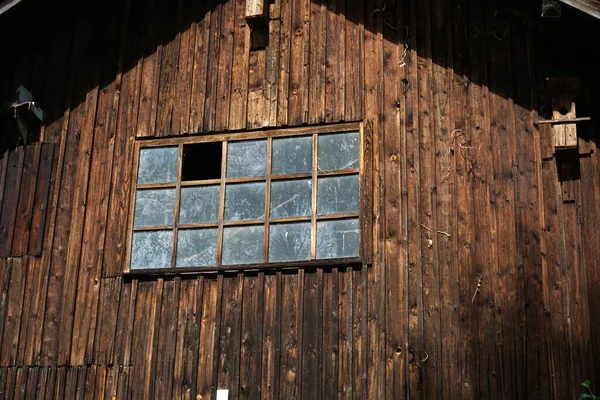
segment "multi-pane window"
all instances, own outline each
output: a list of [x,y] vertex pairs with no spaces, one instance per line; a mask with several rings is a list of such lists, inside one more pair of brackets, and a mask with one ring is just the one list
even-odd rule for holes
[[320,260],[359,261],[361,256],[361,188],[362,142],[361,133],[356,124],[329,131],[321,129],[312,132],[308,129],[178,138],[139,141],[136,147],[136,186],[133,194],[129,262],[129,270],[238,268],[243,266],[300,264]]

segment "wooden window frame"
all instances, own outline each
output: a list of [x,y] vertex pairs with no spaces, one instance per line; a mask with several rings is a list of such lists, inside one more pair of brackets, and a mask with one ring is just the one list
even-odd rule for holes
[[[279,269],[334,265],[370,265],[372,256],[372,170],[371,136],[363,128],[363,123],[356,122],[325,125],[205,135],[189,135],[176,137],[154,138],[137,138],[134,144],[134,156],[127,235],[127,255],[123,271],[124,275],[177,275],[206,272]],[[285,223],[287,222],[311,222],[311,243],[310,248],[311,260],[287,262],[268,262],[239,265],[222,265],[223,229],[228,226],[264,226],[263,258],[268,261],[269,237],[269,228],[272,223]],[[358,218],[359,228],[359,256],[350,258],[316,259],[316,231],[317,221],[328,220],[342,220],[350,218]],[[318,215],[316,211],[317,178],[329,176],[350,176],[359,175],[359,212],[328,215]],[[279,218],[272,220],[269,215],[270,210],[271,181],[301,179],[312,179],[312,211],[310,216]],[[326,172],[317,172],[318,150],[318,135],[352,132],[359,131],[359,168]],[[176,267],[178,229],[218,228],[217,249],[217,265],[197,267]],[[226,183],[245,183],[247,182],[265,182],[266,186],[264,220],[224,221],[225,197]],[[173,244],[170,268],[147,268],[131,269],[133,233],[137,231],[155,231],[157,230],[169,230],[173,232]],[[312,169],[311,173],[271,175],[272,142],[274,138],[295,137],[312,136]],[[174,218],[173,225],[133,227],[136,195],[137,189],[159,189],[170,188],[176,189]],[[265,176],[258,177],[226,178],[227,142],[252,140],[267,139],[267,160]],[[218,223],[179,224],[181,187],[220,185]],[[183,145],[222,142],[221,179],[193,181],[182,181]],[[137,184],[140,153],[141,148],[166,147],[178,147],[177,179],[175,183]]]

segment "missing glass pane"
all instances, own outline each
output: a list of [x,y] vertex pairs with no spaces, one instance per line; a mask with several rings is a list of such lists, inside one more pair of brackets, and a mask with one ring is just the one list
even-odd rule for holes
[[203,143],[183,145],[182,181],[210,180],[215,179],[221,179],[221,173],[222,147],[222,142],[213,142],[209,143]]

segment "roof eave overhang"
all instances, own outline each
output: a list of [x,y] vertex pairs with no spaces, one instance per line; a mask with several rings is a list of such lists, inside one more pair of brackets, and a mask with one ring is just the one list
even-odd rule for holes
[[22,1],[24,0],[0,0],[0,15],[6,12],[13,7]]
[[600,1],[596,0],[560,0],[561,2],[569,5],[596,18],[600,20]]

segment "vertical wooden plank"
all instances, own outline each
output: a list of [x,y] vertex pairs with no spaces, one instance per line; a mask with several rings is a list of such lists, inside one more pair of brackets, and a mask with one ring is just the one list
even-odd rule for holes
[[20,324],[28,266],[27,260],[23,258],[15,258],[7,260],[10,264],[9,270],[6,275],[11,277],[6,284],[6,298],[3,324],[0,328],[0,333],[2,334],[0,360],[0,365],[11,366],[15,365],[19,343]]
[[325,270],[323,274],[323,288],[322,292],[323,296],[323,313],[322,326],[323,330],[322,347],[322,381],[321,390],[321,398],[325,399],[336,398],[338,394],[339,347],[339,298],[338,275],[338,269],[335,267],[329,270]]
[[181,134],[190,132],[189,127],[191,103],[192,101],[191,96],[194,62],[194,53],[196,44],[196,30],[195,9],[196,5],[194,0],[183,0],[182,7],[182,22],[179,31],[179,50],[175,94],[175,104],[173,108],[173,114],[171,122],[171,128],[172,134]]
[[130,374],[131,368],[130,366],[119,366],[119,372],[117,388],[117,393],[115,397],[118,399],[125,399],[132,398],[133,394],[131,389],[129,385]]
[[448,22],[451,18],[450,2],[446,1],[432,2],[431,17],[432,66],[433,88],[432,98],[433,124],[435,135],[435,184],[437,189],[432,200],[434,213],[436,234],[436,261],[439,279],[435,282],[436,288],[439,292],[439,297],[436,303],[442,309],[438,313],[440,334],[438,344],[440,361],[437,372],[440,389],[438,392],[452,398],[460,398],[460,377],[455,368],[443,368],[444,365],[459,365],[459,345],[457,324],[459,323],[459,302],[458,277],[455,259],[455,249],[452,241],[455,222],[453,212],[456,206],[453,196],[456,176],[453,172],[453,163],[451,150],[454,138],[452,134],[451,94],[453,74],[453,47],[452,26]]
[[326,38],[325,83],[325,122],[335,122],[343,120],[345,115],[345,57],[346,48],[345,35],[345,0],[327,0],[326,27],[327,33]]
[[155,131],[158,107],[158,96],[163,45],[159,40],[159,36],[162,26],[162,16],[160,12],[159,0],[153,0],[143,6],[143,25],[144,29],[143,34],[144,39],[143,46],[144,57],[140,67],[141,71],[140,96],[138,112],[138,117],[136,129],[136,136],[140,137],[151,136],[155,136]]
[[267,399],[275,399],[279,398],[279,394],[281,341],[282,302],[281,271],[274,274],[265,274],[264,283],[264,295],[263,324],[262,331],[263,335],[262,346],[262,360],[261,365],[262,369],[261,376],[262,381],[260,390],[262,398]]
[[339,270],[339,327],[339,361],[338,384],[338,392],[341,397],[346,398],[351,398],[353,389],[352,370],[352,362],[353,346],[352,342],[353,336],[352,324],[353,302],[352,279],[352,270],[344,268]]
[[215,130],[216,124],[216,107],[219,95],[218,88],[218,72],[220,67],[219,62],[219,52],[221,35],[222,13],[223,6],[221,1],[214,0],[211,5],[212,7],[209,32],[209,46],[207,58],[208,60],[206,80],[206,88],[204,106],[202,132],[211,131]]
[[[7,148],[3,153],[1,158],[0,161],[0,205],[2,205],[3,204],[5,184],[7,177],[8,162],[9,158],[9,152]],[[1,207],[0,209],[0,214],[1,212]]]
[[218,60],[217,83],[216,101],[213,105],[216,107],[215,130],[220,131],[228,129],[229,125],[229,117],[231,94],[231,89],[234,41],[233,38],[234,34],[235,12],[235,0],[227,0],[222,3]]
[[21,367],[23,368],[18,368],[15,386],[15,399],[24,399],[26,394],[27,386],[29,371],[29,367]]
[[326,21],[327,9],[324,1],[312,1],[309,6],[310,8],[310,27],[309,44],[310,52],[309,56],[308,109],[308,123],[323,123],[325,119],[325,81],[326,59],[327,35],[327,25]]
[[32,333],[38,320],[36,313],[37,310],[36,297],[39,297],[39,292],[42,290],[43,276],[40,277],[40,268],[41,264],[38,258],[30,257],[23,257],[23,263],[27,265],[27,270],[25,278],[21,317],[17,351],[15,365],[33,365],[33,360],[29,361],[26,353],[32,352],[33,344],[31,340]]
[[299,398],[300,382],[298,379],[300,364],[299,363],[299,347],[301,344],[298,340],[298,329],[303,329],[298,324],[299,302],[299,289],[298,276],[291,273],[284,273],[282,276],[282,284],[281,343],[281,366],[280,389],[280,398],[292,399]]
[[263,272],[256,274],[248,274],[244,277],[243,292],[243,309],[241,331],[240,368],[239,398],[253,399],[261,397],[261,354],[263,339],[263,305],[264,287],[265,281]]
[[21,398],[35,399],[37,395],[39,377],[40,373],[40,368],[36,367],[28,368],[28,373],[27,380],[25,386],[25,395]]
[[176,94],[179,57],[182,16],[183,0],[176,1],[162,1],[160,9],[160,20],[163,26],[159,34],[159,42],[162,46],[160,68],[160,72],[156,79],[158,80],[158,95],[155,136],[165,136],[172,135],[180,132],[173,132],[172,127],[175,111],[175,107],[177,103]]
[[408,76],[404,88],[406,107],[405,127],[406,131],[406,145],[407,191],[406,201],[413,206],[408,209],[407,223],[408,227],[408,324],[407,347],[408,369],[408,398],[412,399],[420,397],[419,381],[421,380],[420,360],[424,359],[423,346],[423,326],[422,322],[423,300],[422,296],[423,286],[423,281],[421,259],[421,250],[423,231],[420,221],[419,211],[421,207],[420,190],[421,162],[419,136],[419,115],[420,105],[418,99],[418,70],[417,47],[416,2],[413,0],[405,4],[409,10],[404,11],[405,25],[409,26],[408,32],[410,43],[409,56],[406,67]]
[[112,399],[116,396],[118,377],[118,368],[115,366],[107,366],[105,372],[105,378],[103,382],[102,389],[102,396],[106,399]]
[[322,338],[323,328],[322,324],[323,320],[323,270],[319,268],[315,269],[305,270],[304,278],[303,305],[304,315],[302,321],[302,337],[301,358],[302,372],[301,391],[303,398],[321,399],[322,374]]
[[352,270],[353,277],[352,282],[353,301],[352,310],[352,364],[353,392],[353,399],[362,399],[367,398],[367,347],[369,339],[367,335],[367,305],[368,301],[367,296],[367,275],[366,267]]
[[267,126],[277,126],[279,96],[280,56],[281,34],[281,21],[280,17],[281,7],[281,0],[275,0],[271,13],[271,18],[269,22],[269,41],[266,49],[265,84],[266,112],[266,117],[268,120]]
[[292,4],[293,0],[280,0],[280,17],[281,21],[280,30],[279,55],[279,77],[277,111],[277,126],[288,126],[289,116],[288,114],[289,108],[290,78],[291,46],[292,35],[295,35],[292,26]]
[[3,398],[6,394],[6,384],[8,373],[8,368],[6,367],[0,367],[0,394]]
[[57,368],[56,366],[51,366],[48,375],[47,383],[45,389],[45,398],[49,400],[53,400],[55,397],[55,389],[56,381],[58,373]]
[[223,275],[218,275],[217,279],[205,279],[204,284],[202,304],[202,311],[201,327],[199,345],[198,366],[197,370],[204,372],[197,374],[197,392],[200,397],[204,399],[214,399],[213,392],[214,387],[213,383],[217,381],[218,367],[217,363],[219,359],[218,355],[219,347],[218,342],[220,334],[221,309],[223,286]]
[[[360,120],[363,115],[363,84],[365,76],[365,69],[374,66],[367,66],[364,60],[379,62],[379,58],[374,59],[368,58],[364,58],[367,47],[362,48],[366,40],[374,40],[381,31],[380,13],[371,14],[375,8],[381,10],[378,0],[375,4],[363,4],[368,11],[367,18],[373,19],[365,35],[363,21],[366,21],[362,2],[358,0],[346,0],[345,9],[345,41],[346,45],[345,60],[345,97],[344,104],[345,106],[344,117],[346,121],[351,121]],[[379,71],[378,66],[373,69]],[[370,39],[366,37],[372,35]]]
[[133,140],[136,134],[139,106],[141,93],[140,86],[142,79],[142,67],[143,59],[140,55],[141,51],[144,26],[141,11],[142,3],[137,0],[132,0],[133,4],[129,6],[136,12],[129,12],[127,16],[123,18],[123,23],[127,26],[123,30],[123,43],[121,47],[121,63],[120,92],[118,105],[117,120],[112,139],[113,152],[112,171],[108,209],[102,268],[102,277],[110,277],[120,274],[123,269],[123,262],[126,258],[126,233],[129,227],[122,222],[127,220],[127,216],[129,209],[129,197],[133,165]]
[[204,281],[203,276],[197,279],[189,280],[182,280],[181,285],[179,304],[179,311],[177,327],[177,334],[175,356],[173,390],[172,398],[194,398],[196,391],[196,379],[198,374],[197,365],[198,367],[197,357],[199,350],[199,343],[201,320],[201,310],[203,297]]
[[36,186],[35,191],[29,236],[28,248],[27,252],[29,255],[40,256],[42,253],[42,247],[44,234],[49,202],[49,191],[53,170],[52,166],[54,157],[54,151],[55,147],[53,143],[45,143],[41,145],[41,152]]
[[123,64],[123,54],[118,50],[125,51],[125,33],[121,34],[120,27],[125,32],[130,2],[125,2],[123,11],[104,21],[106,25],[103,44],[99,49],[105,58],[99,84],[102,89],[98,94],[92,147],[93,157],[88,164],[90,177],[86,199],[82,201],[86,208],[83,231],[83,237],[79,256],[80,270],[77,280],[77,299],[74,312],[73,341],[71,348],[71,364],[76,365],[88,364],[92,362],[100,291],[101,273],[105,243],[114,151],[115,132],[117,127]]
[[[122,302],[129,300],[121,296],[122,290],[122,278],[119,277],[115,278],[106,278],[102,279],[100,287],[100,296],[98,309],[99,321],[96,325],[96,331],[95,335],[96,339],[94,355],[92,359],[100,365],[113,364],[113,359],[116,339],[117,323],[121,313],[128,313],[128,304]],[[122,325],[118,329],[125,329],[124,325],[125,321],[121,320]]]
[[11,248],[15,226],[22,172],[25,154],[23,145],[11,151],[8,155],[8,164],[6,168],[6,179],[4,183],[3,199],[0,220],[0,257],[9,257],[11,254]]
[[452,4],[453,38],[453,76],[450,96],[452,125],[453,130],[450,136],[449,150],[454,158],[455,226],[452,231],[456,260],[460,302],[458,327],[459,345],[458,362],[461,370],[456,371],[460,378],[459,392],[463,399],[474,399],[474,385],[477,381],[477,347],[475,343],[477,327],[476,313],[471,305],[472,297],[475,292],[477,281],[472,278],[476,275],[474,271],[473,248],[477,243],[474,243],[473,206],[473,183],[472,175],[473,161],[472,131],[475,127],[471,123],[471,116],[469,112],[469,91],[468,87],[469,71],[469,64],[467,56],[468,42],[466,35],[468,6],[466,0],[462,0]]
[[234,55],[233,60],[231,80],[231,95],[229,113],[228,129],[233,130],[244,129],[246,126],[246,117],[248,104],[249,76],[248,66],[249,64],[250,40],[250,30],[245,19],[245,10],[246,4],[245,0],[232,0],[235,4],[233,34],[233,46],[232,50]]
[[178,310],[181,282],[179,278],[165,282],[161,304],[160,317],[157,346],[156,373],[153,379],[153,383],[155,387],[154,397],[159,398],[168,398],[172,393],[176,335],[177,332]]
[[265,93],[265,83],[266,52],[262,49],[258,49],[250,52],[249,56],[248,71],[248,91],[247,124],[248,128],[259,128],[265,126],[268,119],[268,111]]
[[116,325],[117,329],[115,334],[114,349],[112,353],[108,351],[107,359],[113,360],[111,363],[122,365],[131,365],[131,355],[135,318],[136,314],[137,294],[138,281],[134,279],[131,283],[122,285],[121,298],[119,305],[118,319]]
[[[383,227],[385,242],[383,250],[384,264],[386,269],[385,290],[388,298],[384,315],[390,315],[385,320],[386,341],[385,346],[386,370],[384,387],[388,398],[401,398],[405,397],[404,388],[404,319],[403,315],[406,308],[403,294],[405,286],[403,269],[405,265],[404,255],[401,249],[401,207],[404,199],[401,199],[401,171],[400,140],[401,116],[403,104],[398,79],[401,74],[400,60],[404,50],[402,8],[398,3],[397,9],[383,16],[383,98],[382,111],[385,115],[383,124],[384,182],[384,199],[385,209]],[[369,286],[369,300],[378,294],[376,288]],[[367,67],[365,71],[366,77],[371,73]],[[372,385],[373,389],[382,384]],[[367,39],[371,34],[365,33]]]
[[40,158],[40,144],[36,145],[30,145],[24,146],[24,152],[23,167],[21,175],[21,182],[19,191],[14,230],[12,236],[11,255],[17,257],[26,255],[29,241],[29,234],[33,209],[33,204]]
[[94,397],[100,400],[104,400],[104,392],[106,380],[107,368],[106,366],[99,366],[97,369],[96,373],[95,390]]
[[93,365],[87,369],[87,373],[85,375],[85,380],[82,385],[83,387],[83,398],[91,398],[94,396],[96,387],[96,379],[98,367]]
[[209,60],[208,55],[212,38],[211,31],[212,20],[215,16],[211,1],[201,2],[196,1],[194,5],[194,20],[195,40],[193,54],[193,63],[190,113],[189,128],[189,132],[197,132],[201,131],[204,125],[205,115],[205,106],[206,96],[210,88],[207,83]]
[[14,399],[15,392],[17,379],[17,375],[20,369],[15,367],[11,367],[13,368],[8,368],[8,372],[6,380],[5,393],[6,398],[9,399]]
[[[216,389],[237,388],[240,384],[240,353],[241,331],[242,314],[244,310],[242,301],[244,281],[243,274],[240,273],[234,276],[226,276],[223,278],[222,305],[221,314],[222,312],[221,328],[220,326],[218,377]],[[230,394],[230,398],[237,399],[239,395],[235,389]]]
[[308,111],[309,85],[309,33],[310,25],[308,16],[309,16],[310,1],[306,0],[295,0],[292,2],[291,19],[291,28],[290,33],[291,41],[290,45],[288,111],[288,125],[298,125],[308,121],[307,115]]

